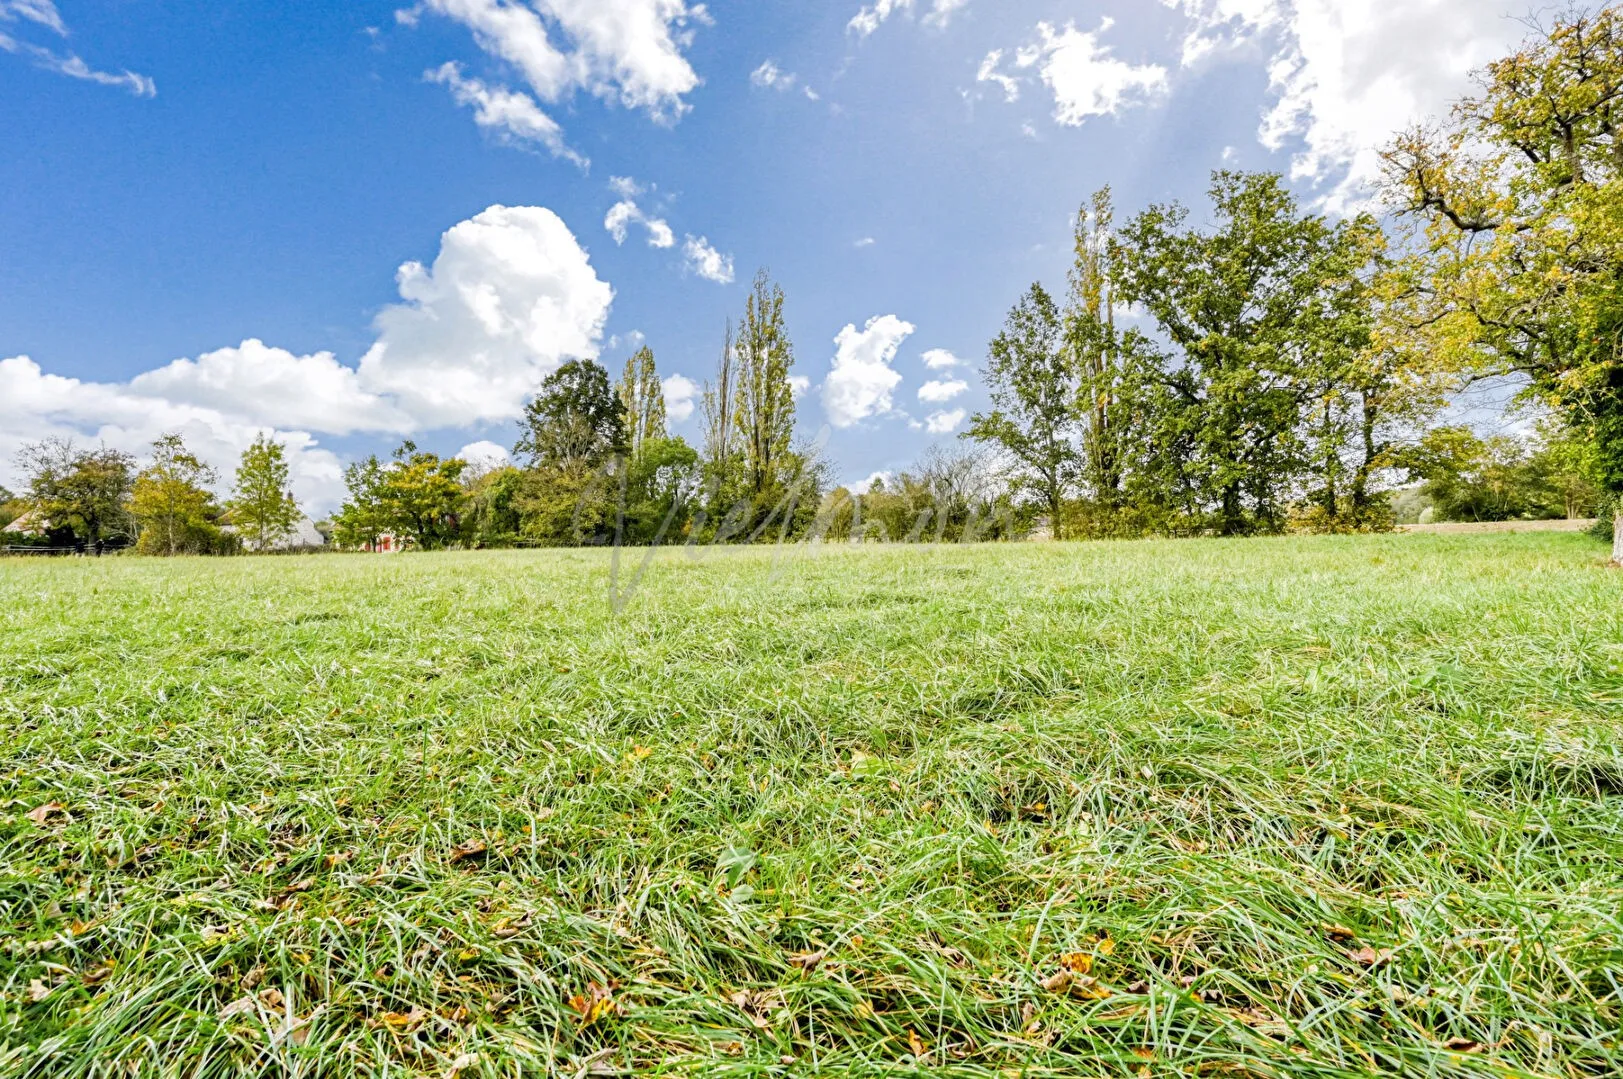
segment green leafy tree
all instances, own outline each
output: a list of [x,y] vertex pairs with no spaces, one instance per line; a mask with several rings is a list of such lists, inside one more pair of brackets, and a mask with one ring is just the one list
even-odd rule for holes
[[528,459],[532,467],[550,467],[568,472],[595,468],[629,448],[623,403],[611,389],[606,370],[590,359],[568,362],[544,380],[539,394],[528,403],[521,423],[522,433],[514,452]]
[[735,383],[732,417],[742,457],[741,464],[745,488],[754,505],[755,521],[770,517],[774,506],[785,499],[805,464],[792,450],[796,410],[789,378],[794,362],[793,348],[784,321],[784,292],[762,269],[755,278],[734,345],[733,375]]
[[29,508],[57,528],[70,528],[76,539],[95,547],[130,526],[128,502],[134,482],[137,464],[132,456],[106,447],[81,452],[68,439],[49,439],[23,447],[18,463],[29,484],[25,498]]
[[130,511],[141,528],[137,548],[140,553],[166,556],[225,553],[234,546],[215,523],[221,513],[208,487],[218,478],[212,468],[187,449],[181,436],[172,432],[154,441],[152,462],[136,476],[130,501]]
[[663,388],[657,373],[654,354],[650,348],[643,347],[627,360],[621,380],[615,389],[621,404],[628,451],[635,457],[647,442],[665,438],[667,434],[667,414]]
[[1067,345],[1061,312],[1042,284],[1034,284],[1009,315],[1004,329],[991,344],[984,378],[995,409],[972,416],[967,436],[1002,448],[1016,463],[1014,478],[1017,487],[1036,497],[1047,511],[1054,539],[1063,539],[1064,501],[1073,490],[1083,467],[1080,443],[1083,433],[1077,410],[1079,383],[1072,350]]
[[1226,535],[1282,529],[1291,496],[1314,463],[1305,419],[1309,402],[1325,395],[1337,381],[1334,372],[1355,358],[1369,341],[1367,285],[1358,273],[1366,264],[1374,225],[1367,217],[1336,224],[1301,212],[1279,175],[1218,172],[1211,187],[1214,228],[1192,227],[1184,207],[1155,206],[1131,220],[1111,246],[1120,301],[1142,305],[1176,352],[1151,368],[1160,387],[1157,436],[1177,450],[1158,455],[1162,466],[1177,473],[1171,484],[1196,511],[1212,511],[1218,531]]
[[353,463],[346,467],[344,475],[348,498],[333,519],[333,536],[341,547],[353,549],[376,549],[383,534],[390,530],[383,498],[385,468],[375,454],[362,461]]
[[699,454],[681,438],[648,439],[628,463],[619,511],[624,513],[619,523],[621,542],[638,546],[680,542],[687,538],[691,511],[700,484],[701,466]]
[[233,522],[252,549],[263,551],[274,547],[292,534],[300,517],[300,511],[289,485],[289,470],[283,445],[262,434],[243,452],[235,478],[235,494],[229,506]]
[[[1623,491],[1623,129],[1623,7],[1610,5],[1592,14],[1576,8],[1480,74],[1481,92],[1460,102],[1449,121],[1412,130],[1395,141],[1385,154],[1389,195],[1411,224],[1407,323],[1442,367],[1475,376],[1512,372],[1528,378],[1532,393],[1549,403],[1596,445],[1598,479],[1613,498]],[[1618,502],[1613,534],[1616,558],[1623,560],[1623,502]]]
[[520,537],[522,522],[518,501],[525,477],[523,470],[512,467],[502,467],[471,478],[464,476],[464,484],[468,492],[468,499],[464,515],[464,532],[472,546],[484,548],[512,546]]
[[1117,331],[1110,245],[1115,217],[1111,191],[1107,187],[1094,194],[1090,204],[1078,212],[1073,239],[1075,258],[1065,312],[1066,330],[1077,394],[1076,406],[1082,423],[1082,471],[1091,495],[1106,511],[1119,508],[1123,499],[1128,456],[1130,390],[1120,335]]
[[459,458],[443,458],[420,449],[409,439],[394,454],[394,461],[382,471],[378,495],[382,516],[390,531],[410,539],[422,550],[440,550],[456,540],[460,532],[460,516],[467,500],[467,494],[460,480],[469,463]]
[[1591,479],[1595,461],[1592,445],[1561,426],[1543,424],[1533,439],[1502,435],[1483,438],[1464,426],[1441,427],[1428,432],[1415,446],[1398,454],[1395,461],[1425,483],[1420,492],[1439,520],[1480,522],[1566,518],[1574,519],[1594,511],[1601,493]]

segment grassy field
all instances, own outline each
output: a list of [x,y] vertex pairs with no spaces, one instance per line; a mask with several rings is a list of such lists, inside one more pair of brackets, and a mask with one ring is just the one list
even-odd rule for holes
[[195,561],[0,562],[0,1075],[588,1075],[1341,1076],[1347,1075],[1618,1076],[1623,1062],[1623,578],[1588,537],[1547,534],[771,552],[662,553],[619,616],[612,611],[605,552]]

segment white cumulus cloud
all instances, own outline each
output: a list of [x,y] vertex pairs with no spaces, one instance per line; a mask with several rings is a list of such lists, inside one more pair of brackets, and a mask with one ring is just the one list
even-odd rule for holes
[[178,359],[163,367],[137,375],[128,385],[130,394],[211,409],[263,426],[304,428],[340,435],[362,432],[405,432],[415,427],[415,420],[390,400],[362,387],[357,370],[340,364],[330,351],[301,357],[251,338],[238,346],[220,349],[192,359]]
[[847,490],[851,493],[860,496],[865,496],[871,492],[876,485],[888,485],[894,483],[896,478],[895,473],[888,471],[875,471],[864,479],[846,485]]
[[481,475],[507,467],[512,463],[510,452],[503,446],[487,440],[483,440],[465,446],[454,455],[468,463],[472,472]]
[[127,385],[91,382],[48,374],[27,356],[0,359],[0,482],[20,490],[26,481],[16,470],[16,456],[24,445],[51,437],[68,438],[88,447],[101,444],[143,456],[159,436],[173,432],[181,434],[188,446],[216,469],[221,478],[220,493],[226,493],[243,450],[259,435],[267,432],[286,445],[292,488],[308,512],[320,514],[334,507],[343,498],[342,464],[331,451],[320,448],[312,433],[257,423],[234,412],[135,392]]
[[662,384],[668,417],[671,422],[680,424],[688,420],[694,413],[700,389],[697,383],[683,375],[676,374],[662,380]]
[[928,416],[925,425],[928,432],[935,435],[950,434],[957,430],[966,418],[966,411],[961,408],[948,411],[938,411]]
[[990,51],[982,62],[977,73],[977,81],[994,83],[1002,89],[1008,102],[1013,102],[1019,99],[1021,91],[1021,82],[1019,78],[1005,73],[1000,70],[1004,54],[1002,49]]
[[834,340],[836,351],[832,368],[823,385],[823,404],[831,424],[838,428],[849,427],[873,415],[892,410],[892,394],[902,377],[891,365],[901,345],[916,330],[913,325],[893,315],[872,317],[860,332],[854,324],[847,325]]
[[795,74],[784,72],[773,60],[768,59],[752,72],[750,80],[755,87],[784,91],[792,89],[798,81]]
[[687,267],[690,271],[707,280],[722,284],[731,284],[734,279],[734,261],[731,255],[723,255],[704,237],[687,235],[683,249]]
[[399,434],[516,418],[543,378],[570,357],[595,357],[614,292],[597,276],[574,236],[557,216],[545,208],[495,206],[445,232],[432,267],[408,262],[397,274],[402,302],[384,309],[376,319],[377,340],[355,369],[342,364],[329,352],[301,356],[253,340],[143,372],[126,383],[90,382],[48,374],[28,356],[0,360],[0,481],[16,488],[15,455],[22,445],[47,437],[69,437],[141,454],[161,433],[176,432],[226,478],[233,473],[242,450],[267,430],[287,445],[295,492],[313,514],[328,512],[342,499],[342,467],[333,452],[320,447],[316,435]]
[[1469,89],[1468,74],[1514,46],[1527,32],[1504,5],[1475,0],[1411,0],[1402,4],[1380,0],[1162,0],[1187,16],[1182,59],[1187,67],[1245,46],[1248,53],[1260,45],[1269,55],[1268,68],[1274,102],[1260,128],[1259,139],[1270,149],[1294,148],[1293,177],[1328,186],[1325,205],[1338,212],[1362,207],[1379,172],[1379,149],[1400,129],[1430,116],[1444,115],[1453,101]]
[[397,274],[401,303],[384,309],[376,318],[378,340],[360,361],[361,383],[371,391],[390,394],[424,426],[448,427],[515,417],[540,380],[569,358],[596,356],[614,290],[596,276],[585,251],[559,217],[546,208],[494,206],[445,232],[433,267],[410,261]]
[[693,25],[710,20],[703,4],[690,5],[684,0],[449,0],[424,0],[395,14],[400,23],[414,26],[424,13],[446,17],[470,29],[480,49],[515,68],[542,102],[556,105],[581,90],[629,108],[643,109],[659,120],[675,119],[689,108],[684,98],[701,83],[683,51],[692,43]]
[[627,237],[630,225],[639,224],[645,229],[649,246],[660,249],[666,249],[675,245],[674,234],[668,223],[662,219],[649,217],[636,202],[630,199],[625,199],[613,206],[605,217],[604,226],[617,244],[623,244]]
[[968,382],[958,379],[949,380],[931,380],[919,388],[918,397],[920,401],[928,403],[945,403],[969,390]]
[[922,354],[922,359],[927,368],[934,370],[949,370],[956,367],[968,365],[947,349],[931,349]]
[[1168,70],[1156,64],[1136,65],[1120,59],[1100,39],[1114,24],[1106,17],[1097,31],[1083,32],[1070,23],[1062,31],[1047,23],[1038,23],[1038,42],[1019,51],[1015,62],[1020,69],[1035,68],[1055,99],[1055,121],[1068,126],[1079,126],[1092,116],[1114,116],[1129,107],[1147,103],[1165,94],[1169,88]]

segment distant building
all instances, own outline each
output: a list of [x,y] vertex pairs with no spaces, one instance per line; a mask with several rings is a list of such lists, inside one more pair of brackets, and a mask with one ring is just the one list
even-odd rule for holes
[[406,549],[406,540],[391,533],[383,533],[377,537],[376,543],[363,544],[359,549],[365,553],[400,553]]
[[[327,539],[308,516],[301,516],[295,524],[292,531],[280,540],[267,545],[264,549],[271,551],[282,551],[324,548],[327,544]],[[240,530],[234,525],[228,523],[222,527],[222,531],[228,534],[240,534]],[[253,541],[244,536],[244,548],[255,552],[260,549]]]
[[28,536],[44,536],[49,528],[49,522],[36,511],[27,511],[0,530]]

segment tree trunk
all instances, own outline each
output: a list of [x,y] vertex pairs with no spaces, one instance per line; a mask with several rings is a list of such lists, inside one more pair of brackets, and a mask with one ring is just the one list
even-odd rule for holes
[[1623,504],[1620,504],[1614,514],[1614,539],[1613,556],[1614,564],[1623,567]]

